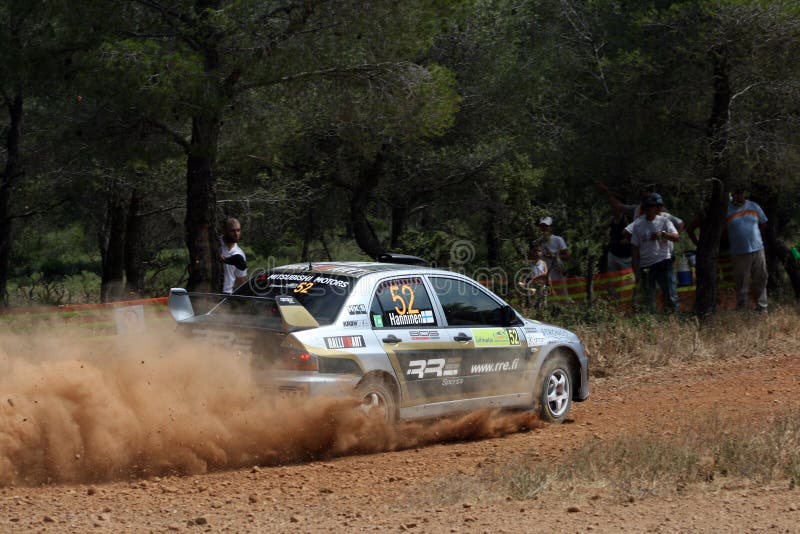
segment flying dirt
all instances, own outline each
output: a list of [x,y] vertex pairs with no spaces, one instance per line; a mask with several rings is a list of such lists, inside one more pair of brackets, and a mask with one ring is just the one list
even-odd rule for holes
[[144,336],[101,341],[72,338],[42,330],[38,335],[0,335],[0,486],[97,482],[162,475],[187,475],[246,466],[288,464],[351,454],[399,450],[430,443],[495,437],[537,427],[538,422],[534,413],[499,413],[488,409],[455,419],[391,426],[381,418],[366,414],[355,399],[314,398],[285,400],[272,395],[261,387],[246,358],[174,337],[174,332],[152,332]]

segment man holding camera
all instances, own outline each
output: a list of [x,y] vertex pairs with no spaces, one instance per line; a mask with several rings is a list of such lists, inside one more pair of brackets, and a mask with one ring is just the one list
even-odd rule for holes
[[663,295],[667,311],[677,312],[679,307],[671,244],[679,240],[679,233],[670,218],[659,213],[664,204],[662,197],[658,193],[653,193],[643,200],[644,216],[638,218],[626,229],[631,234],[632,254],[632,264],[644,305],[650,311],[655,310],[655,288],[657,283]]

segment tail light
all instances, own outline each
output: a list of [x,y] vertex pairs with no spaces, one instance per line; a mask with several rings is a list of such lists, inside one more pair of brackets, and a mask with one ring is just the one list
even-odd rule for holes
[[306,371],[318,371],[319,368],[317,356],[306,351],[288,348],[282,350],[281,359],[279,365],[280,369]]

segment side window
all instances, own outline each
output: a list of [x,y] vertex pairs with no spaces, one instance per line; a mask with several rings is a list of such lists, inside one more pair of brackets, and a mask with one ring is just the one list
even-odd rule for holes
[[380,283],[371,304],[370,311],[370,318],[373,326],[377,328],[432,326],[437,324],[429,296],[420,277],[406,277],[387,280]]
[[456,279],[436,277],[430,277],[430,280],[443,308],[448,324],[453,326],[466,325],[486,325],[499,326],[503,325],[502,306],[477,286]]

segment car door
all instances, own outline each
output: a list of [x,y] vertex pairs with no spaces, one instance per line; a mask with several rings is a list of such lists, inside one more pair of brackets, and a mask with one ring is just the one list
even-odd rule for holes
[[440,320],[430,297],[430,293],[423,277],[414,275],[387,278],[379,282],[371,299],[370,310],[370,319],[373,331],[388,357],[398,379],[401,390],[400,406],[405,407],[460,398],[461,391],[451,386],[456,385],[461,358],[456,354],[464,347],[440,331]]
[[440,336],[456,342],[461,348],[457,352],[460,359],[458,373],[453,378],[460,382],[459,387],[465,396],[491,396],[526,392],[525,374],[530,360],[530,353],[521,323],[517,325],[504,325],[504,304],[475,283],[460,278],[443,276],[428,276],[434,295],[441,307],[445,323],[439,327]]

